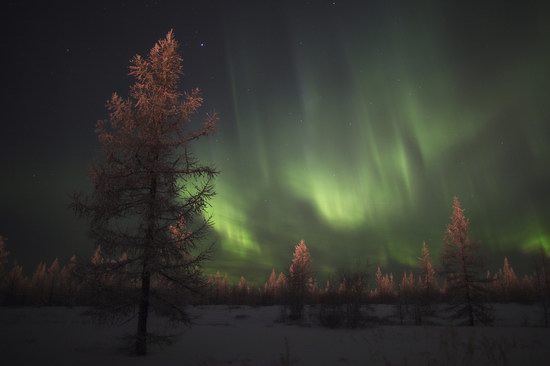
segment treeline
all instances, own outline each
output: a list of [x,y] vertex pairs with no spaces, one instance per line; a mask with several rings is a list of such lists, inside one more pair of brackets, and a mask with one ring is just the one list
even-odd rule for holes
[[[404,272],[398,276],[385,272],[379,265],[372,272],[369,268],[350,270],[341,270],[339,274],[320,285],[313,276],[307,278],[303,300],[310,305],[330,301],[336,297],[347,298],[351,296],[359,298],[361,302],[373,304],[383,303],[394,304],[404,300],[423,299],[431,303],[447,302],[449,297],[447,280],[439,276],[432,263],[426,243],[424,242],[419,259],[419,270]],[[94,302],[89,297],[96,292],[86,287],[93,285],[88,279],[82,280],[83,267],[103,265],[105,260],[100,248],[97,248],[92,257],[86,261],[78,261],[74,255],[63,264],[57,258],[50,264],[41,261],[31,275],[26,274],[22,265],[13,260],[11,267],[7,265],[9,255],[4,240],[0,236],[0,297],[2,305],[33,305],[37,306],[50,305],[86,305]],[[251,305],[285,305],[288,301],[292,271],[280,272],[273,269],[262,286],[252,285],[242,275],[237,283],[231,283],[227,276],[219,273],[207,277],[201,294],[191,294],[190,303],[204,304]],[[549,286],[550,275],[546,257],[541,254],[539,263],[533,273],[518,277],[508,259],[504,258],[502,268],[493,273],[487,271],[485,276],[486,302],[533,304],[541,299],[541,292]],[[138,285],[129,283],[118,274],[97,279],[105,287],[133,287]],[[153,287],[164,286],[159,281]],[[308,248],[302,240],[302,247]]]
[[[492,324],[493,318],[490,303],[511,302],[527,304],[540,303],[543,310],[545,327],[550,324],[550,270],[546,253],[542,250],[534,272],[519,278],[505,256],[502,268],[493,274],[483,268],[483,261],[479,253],[479,243],[469,237],[469,221],[464,215],[458,198],[454,198],[452,215],[445,234],[443,248],[438,268],[433,264],[428,245],[423,243],[418,259],[418,270],[404,272],[397,277],[392,273],[385,273],[379,265],[373,273],[371,268],[341,271],[339,275],[320,285],[315,278],[309,249],[303,240],[297,244],[287,271],[277,273],[274,268],[263,286],[253,286],[243,277],[232,285],[225,276],[218,274],[206,278],[198,275],[200,271],[195,268],[187,272],[189,286],[178,286],[169,277],[156,275],[150,277],[150,292],[158,309],[167,309],[165,314],[186,321],[186,313],[178,306],[188,304],[271,305],[283,305],[285,319],[302,320],[306,305],[319,305],[318,317],[327,326],[360,326],[365,319],[365,308],[372,304],[395,304],[396,313],[401,323],[412,321],[416,324],[422,324],[424,319],[433,314],[437,304],[446,304],[448,317],[465,325]],[[124,252],[115,257],[110,253],[103,253],[99,245],[90,260],[78,261],[75,255],[62,265],[56,258],[50,265],[41,262],[30,277],[25,274],[21,265],[14,262],[8,271],[8,254],[4,240],[0,236],[0,303],[4,305],[82,305],[91,306],[103,315],[106,308],[115,309],[117,313],[131,314],[142,290],[138,271],[127,264],[132,260]]]
[[82,287],[79,279],[75,276],[77,264],[76,256],[72,256],[63,266],[57,258],[49,265],[43,262],[39,264],[31,276],[26,275],[22,265],[15,260],[8,271],[7,261],[9,253],[6,249],[4,239],[0,236],[0,304],[10,306],[24,306],[28,305],[41,306],[45,305],[60,306],[72,306],[82,303]]
[[[337,296],[342,296],[351,291],[358,293],[365,303],[380,304],[393,304],[404,298],[429,298],[430,303],[448,302],[448,288],[446,280],[440,277],[437,272],[408,271],[396,276],[391,272],[384,272],[382,267],[377,266],[375,270],[369,271],[369,269],[341,270],[339,274],[321,284],[312,277],[308,282],[307,298],[309,303],[321,303],[326,297]],[[277,272],[274,268],[264,284],[260,286],[252,285],[242,275],[237,283],[231,283],[226,275],[218,272],[214,275],[208,276],[208,282],[207,293],[204,299],[208,304],[267,305],[285,304],[289,285],[288,275],[283,272]],[[485,278],[486,282],[484,286],[487,291],[486,302],[532,304],[540,298],[539,291],[546,286],[545,282],[549,280],[547,272],[541,265],[531,274],[526,274],[519,278],[505,256],[502,268],[493,273],[487,270]]]
[[[74,255],[65,263],[61,263],[57,258],[50,264],[43,262],[39,263],[32,275],[26,274],[22,265],[14,260],[10,268],[8,264],[9,253],[5,244],[5,239],[0,236],[0,305],[15,306],[102,306],[108,303],[113,304],[120,300],[121,305],[130,297],[134,296],[140,288],[139,281],[131,278],[123,271],[119,271],[117,267],[125,260],[124,255],[116,261],[108,260],[102,251],[98,246],[91,258],[82,260]],[[166,282],[155,278],[151,285],[153,289],[171,290]],[[196,301],[190,295],[187,302]]]

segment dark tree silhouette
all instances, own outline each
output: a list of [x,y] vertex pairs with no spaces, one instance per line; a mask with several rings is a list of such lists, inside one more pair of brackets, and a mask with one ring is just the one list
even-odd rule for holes
[[458,198],[456,196],[453,200],[453,213],[451,217],[451,222],[447,227],[442,255],[443,272],[447,283],[447,294],[451,303],[452,319],[462,319],[466,317],[464,324],[473,326],[477,320],[484,324],[492,323],[491,308],[483,302],[487,291],[486,286],[487,278],[483,278],[482,261],[479,252],[479,244],[469,238],[469,220],[465,217]]
[[[132,59],[129,74],[135,79],[126,100],[115,93],[108,102],[109,121],[98,121],[96,131],[103,153],[103,159],[93,166],[90,174],[94,189],[91,195],[75,194],[72,205],[77,214],[91,219],[91,236],[101,248],[104,258],[90,267],[104,278],[112,280],[118,276],[124,276],[126,289],[121,297],[107,296],[115,302],[109,310],[125,315],[134,314],[137,307],[138,324],[136,338],[136,353],[142,355],[147,353],[147,319],[151,305],[158,310],[169,310],[172,317],[179,320],[187,320],[178,295],[191,291],[196,292],[205,284],[200,266],[210,254],[210,248],[200,251],[200,244],[211,224],[210,219],[202,217],[208,201],[214,194],[212,182],[217,172],[213,167],[201,165],[189,150],[190,143],[213,132],[218,118],[216,114],[206,114],[201,127],[192,127],[191,118],[204,103],[198,88],[183,94],[178,89],[182,72],[182,59],[178,53],[178,44],[170,30],[165,38],[157,42],[145,59],[138,55]],[[115,294],[121,291],[112,282],[108,288]]]
[[364,269],[359,266],[355,268],[343,271],[340,276],[340,292],[341,302],[343,305],[343,319],[345,327],[354,328],[361,327],[365,324],[366,320],[365,314],[361,311],[364,306],[367,310],[371,310],[367,306],[368,271],[368,262]]

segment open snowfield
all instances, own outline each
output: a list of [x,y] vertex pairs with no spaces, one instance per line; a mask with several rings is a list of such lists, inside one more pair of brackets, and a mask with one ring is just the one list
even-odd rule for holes
[[[152,317],[152,330],[180,335],[174,344],[163,349],[153,348],[147,357],[132,356],[122,347],[123,341],[119,338],[133,332],[136,325],[132,322],[116,327],[96,325],[82,315],[84,308],[0,308],[0,364],[4,366],[13,365],[179,365],[207,366],[228,365],[470,365],[548,365],[550,358],[550,329],[538,327],[540,323],[539,309],[533,306],[499,305],[497,309],[498,322],[495,327],[405,326],[379,324],[358,330],[321,328],[313,318],[302,325],[290,325],[279,322],[280,308],[275,306],[259,308],[218,306],[189,308],[196,324],[191,328],[167,324],[164,320]],[[393,311],[391,306],[380,305],[375,308],[375,313],[382,318]]]

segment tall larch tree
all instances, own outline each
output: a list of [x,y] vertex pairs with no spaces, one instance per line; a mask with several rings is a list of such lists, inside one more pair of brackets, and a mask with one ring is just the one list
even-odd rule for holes
[[313,274],[312,270],[311,257],[308,249],[304,240],[301,240],[295,247],[292,261],[289,270],[289,279],[288,277],[290,309],[291,311],[290,317],[294,319],[301,319],[303,314],[303,310],[308,293],[308,285]]
[[464,319],[463,324],[474,326],[476,321],[486,324],[492,323],[491,308],[483,302],[487,291],[486,285],[487,279],[483,276],[482,261],[479,252],[480,247],[478,242],[472,240],[469,235],[470,224],[464,213],[458,198],[454,197],[452,205],[452,212],[451,221],[447,228],[444,240],[444,249],[442,253],[442,264],[447,286],[447,294],[451,303],[452,319]]
[[216,114],[206,114],[200,125],[193,125],[192,119],[204,102],[199,89],[193,89],[188,93],[182,93],[179,88],[182,75],[182,59],[178,52],[178,44],[171,30],[165,38],[158,41],[145,58],[137,55],[131,60],[129,75],[135,78],[127,99],[114,93],[107,103],[109,114],[108,120],[98,122],[96,131],[103,155],[101,160],[93,165],[90,175],[94,190],[91,195],[75,194],[72,206],[76,213],[90,219],[92,236],[101,247],[105,260],[93,268],[107,274],[124,273],[128,280],[124,296],[109,310],[121,310],[123,315],[132,316],[137,309],[137,330],[135,344],[135,352],[140,355],[147,354],[147,321],[150,308],[171,309],[170,316],[183,321],[188,319],[181,305],[183,295],[200,290],[205,283],[200,266],[210,254],[210,249],[200,249],[212,221],[203,215],[209,199],[214,195],[213,180],[218,172],[212,167],[201,164],[190,151],[191,143],[214,132],[218,118]]

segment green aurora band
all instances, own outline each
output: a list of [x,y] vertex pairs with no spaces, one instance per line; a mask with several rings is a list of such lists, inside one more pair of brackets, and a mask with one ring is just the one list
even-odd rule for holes
[[502,21],[498,16],[480,29],[483,19],[473,20],[471,43],[463,42],[445,26],[445,14],[428,14],[429,23],[399,11],[381,19],[363,14],[308,17],[294,12],[290,5],[273,20],[229,13],[225,16],[227,66],[231,89],[233,115],[223,115],[216,140],[197,145],[199,157],[215,164],[221,171],[211,209],[218,248],[212,268],[236,277],[242,274],[253,280],[263,281],[272,267],[285,271],[294,245],[302,238],[309,244],[318,274],[328,275],[359,260],[386,265],[415,266],[423,240],[427,241],[436,259],[451,210],[452,196],[459,196],[471,222],[473,236],[481,241],[497,265],[504,255],[535,252],[541,247],[550,252],[549,196],[540,197],[541,188],[550,183],[548,131],[549,40],[542,16],[533,15],[521,36],[503,41],[498,39]]

